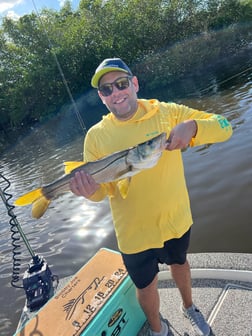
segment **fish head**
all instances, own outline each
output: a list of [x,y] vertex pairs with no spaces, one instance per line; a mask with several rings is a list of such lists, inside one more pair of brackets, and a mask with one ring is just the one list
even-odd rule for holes
[[153,138],[134,147],[129,156],[127,161],[130,160],[130,164],[132,165],[133,170],[135,169],[140,170],[150,168],[156,165],[162,153],[166,146],[167,134],[164,132]]

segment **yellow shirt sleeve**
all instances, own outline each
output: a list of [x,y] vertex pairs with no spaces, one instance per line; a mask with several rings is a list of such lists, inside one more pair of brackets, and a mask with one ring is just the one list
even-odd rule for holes
[[229,121],[223,116],[194,109],[190,108],[186,106],[172,103],[161,103],[161,106],[168,111],[167,116],[170,120],[170,124],[174,127],[180,123],[187,120],[195,120],[197,124],[197,132],[196,136],[192,140],[190,144],[192,146],[198,146],[200,145],[221,142],[228,140],[232,134],[232,127]]

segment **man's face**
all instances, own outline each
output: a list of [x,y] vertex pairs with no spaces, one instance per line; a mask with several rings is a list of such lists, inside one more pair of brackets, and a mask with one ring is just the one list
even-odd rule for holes
[[[98,88],[98,92],[99,96],[108,109],[108,110],[112,112],[117,119],[122,121],[130,119],[134,115],[137,110],[138,105],[137,102],[137,93],[139,89],[138,81],[136,77],[130,77],[129,82],[129,87],[122,90],[120,90],[113,84],[113,90],[110,96],[103,96]],[[102,77],[100,81],[99,86],[100,87],[105,84],[109,83],[114,83],[118,79],[125,77],[129,77],[130,76],[126,73],[118,71],[114,71],[106,74]]]

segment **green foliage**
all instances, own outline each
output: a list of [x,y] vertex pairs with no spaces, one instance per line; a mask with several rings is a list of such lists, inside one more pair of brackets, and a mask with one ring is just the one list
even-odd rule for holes
[[[38,15],[34,13],[22,17],[16,21],[4,17],[0,31],[0,125],[2,129],[16,128],[36,122],[57,111],[65,103],[69,100],[68,94],[62,79],[62,72],[73,95],[77,95],[90,88],[90,79],[97,65],[103,58],[117,56],[126,60],[128,64],[143,64],[139,73],[148,90],[155,88],[161,80],[164,85],[168,83],[172,77],[181,75],[197,64],[206,62],[209,58],[207,46],[211,41],[205,41],[201,46],[191,43],[186,44],[186,55],[182,44],[178,43],[199,34],[204,34],[209,37],[209,31],[242,22],[251,21],[252,17],[252,0],[208,0],[204,1],[196,0],[91,0],[81,0],[77,11],[72,11],[70,0],[66,2],[63,8],[58,12],[52,10],[44,9]],[[152,59],[157,50],[161,51],[168,45],[174,45],[172,54],[159,52],[163,57]],[[221,44],[212,44],[212,57],[218,57],[222,49]],[[242,42],[236,34],[231,46],[239,48]],[[155,65],[155,77],[150,70]]]

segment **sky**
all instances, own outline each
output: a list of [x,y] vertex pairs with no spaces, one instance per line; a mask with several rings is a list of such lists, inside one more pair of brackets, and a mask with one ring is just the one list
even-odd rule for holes
[[[35,12],[34,4],[38,11],[39,11],[43,8],[58,10],[62,7],[65,1],[66,0],[0,0],[0,17],[2,17],[7,16],[13,18],[18,18],[26,14],[30,14],[31,12]],[[70,1],[74,10],[78,7],[80,0],[70,0]]]

